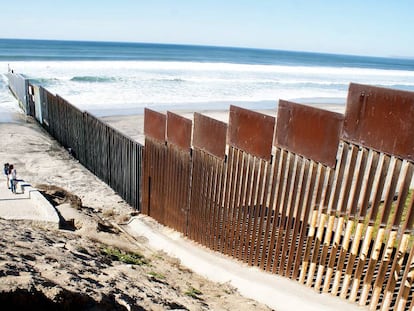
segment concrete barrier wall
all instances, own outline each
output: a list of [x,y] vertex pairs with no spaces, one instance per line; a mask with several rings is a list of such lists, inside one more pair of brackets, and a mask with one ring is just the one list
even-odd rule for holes
[[24,181],[20,180],[16,185],[18,193],[23,193],[28,194],[31,201],[35,206],[36,210],[41,216],[41,221],[51,225],[56,228],[59,228],[60,219],[56,210],[52,204],[35,188],[34,188],[29,184]]

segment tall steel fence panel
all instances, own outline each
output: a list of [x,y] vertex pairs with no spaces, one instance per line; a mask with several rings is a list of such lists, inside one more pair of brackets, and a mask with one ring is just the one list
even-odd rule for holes
[[167,112],[167,124],[166,135],[167,139],[166,164],[166,169],[164,177],[165,197],[164,203],[165,207],[164,214],[164,220],[165,224],[187,235],[187,233],[190,193],[191,173],[191,148],[192,126],[192,121],[171,112]]
[[273,117],[234,106],[230,106],[230,112],[228,134],[229,147],[223,209],[221,216],[220,238],[218,248],[222,252],[239,259],[251,265],[258,265],[262,248],[263,234],[263,224],[269,215],[266,205],[266,198],[271,180],[272,159],[271,154],[275,121]]
[[195,241],[211,248],[214,248],[214,244],[221,238],[218,230],[220,227],[220,217],[223,205],[225,174],[225,159],[227,128],[227,124],[199,114],[195,112],[194,119],[193,142],[192,169],[190,206],[188,217],[188,237]]
[[268,270],[296,280],[306,269],[311,258],[311,250],[320,246],[319,240],[315,240],[315,234],[317,227],[316,221],[319,217],[318,212],[325,207],[328,200],[326,193],[331,189],[332,171],[335,167],[339,138],[343,117],[339,114],[280,100],[278,112],[274,144],[277,164],[273,173],[276,183],[270,193],[270,200],[276,216],[271,224],[267,247],[271,250],[271,254],[263,267]]
[[151,216],[159,222],[164,224],[164,212],[165,208],[164,204],[165,198],[165,184],[164,179],[166,163],[166,154],[167,150],[166,143],[166,115],[154,111],[149,109],[145,109],[144,116],[144,123],[145,145],[143,159],[142,195],[142,212],[147,215]]

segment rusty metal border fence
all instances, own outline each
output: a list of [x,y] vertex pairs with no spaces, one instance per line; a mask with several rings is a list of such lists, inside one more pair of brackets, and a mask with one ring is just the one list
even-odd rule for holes
[[90,170],[109,185],[134,207],[182,233],[200,244],[261,269],[287,277],[321,292],[329,293],[374,310],[412,310],[414,306],[414,198],[412,186],[414,171],[414,93],[350,83],[345,115],[281,100],[276,118],[234,106],[230,106],[229,125],[196,113],[193,122],[171,112],[164,114],[145,109],[145,148],[89,113],[81,111],[59,96],[39,87],[43,102],[35,104],[27,80],[18,78],[13,74],[8,75],[12,90],[23,89],[27,114],[35,115],[34,106],[43,109],[41,125]]
[[410,185],[413,179],[414,133],[414,93],[351,83],[349,91],[345,115],[280,100],[277,118],[233,106],[230,107],[229,125],[195,113],[191,146],[191,122],[169,112],[165,115],[146,109],[145,120],[146,135],[143,183],[143,212],[205,246],[264,270],[290,278],[321,292],[326,292],[374,310],[411,310],[413,306],[414,253],[413,249],[414,199]]

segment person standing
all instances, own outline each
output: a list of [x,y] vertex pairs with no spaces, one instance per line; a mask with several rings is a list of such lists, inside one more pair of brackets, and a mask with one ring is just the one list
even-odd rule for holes
[[16,170],[12,164],[10,164],[9,169],[9,175],[11,190],[14,193],[16,193],[17,174]]
[[6,177],[7,181],[7,188],[10,189],[9,172],[10,174],[9,169],[9,163],[5,163],[4,166],[4,173]]

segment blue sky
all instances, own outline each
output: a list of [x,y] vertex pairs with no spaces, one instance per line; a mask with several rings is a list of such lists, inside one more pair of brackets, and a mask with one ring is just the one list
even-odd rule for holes
[[135,0],[47,0],[25,1],[17,0],[9,1],[1,0],[0,21],[0,38],[20,38],[144,42],[234,46],[363,55],[414,57],[414,0],[374,1],[370,0],[348,1],[288,0],[281,1],[261,0],[175,0],[149,0],[145,1]]

